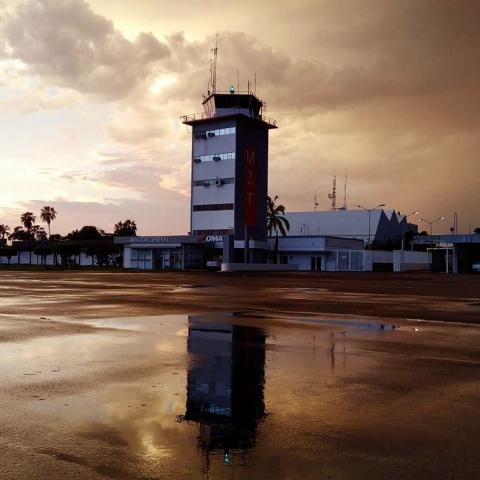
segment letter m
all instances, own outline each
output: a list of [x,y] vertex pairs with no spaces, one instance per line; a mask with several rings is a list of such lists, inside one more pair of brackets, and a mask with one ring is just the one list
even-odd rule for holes
[[255,150],[251,148],[248,148],[246,151],[246,161],[248,166],[254,166],[255,164]]

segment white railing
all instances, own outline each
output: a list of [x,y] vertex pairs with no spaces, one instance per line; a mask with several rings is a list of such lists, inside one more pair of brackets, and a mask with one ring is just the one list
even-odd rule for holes
[[277,123],[275,119],[262,115],[249,115],[245,113],[245,109],[239,109],[228,109],[228,114],[224,113],[219,114],[215,112],[216,113],[208,113],[206,112],[187,115],[182,116],[183,123],[188,123],[196,121],[214,118],[218,118],[227,116],[231,114],[242,114],[246,116],[257,120],[262,121],[274,127],[277,127]]

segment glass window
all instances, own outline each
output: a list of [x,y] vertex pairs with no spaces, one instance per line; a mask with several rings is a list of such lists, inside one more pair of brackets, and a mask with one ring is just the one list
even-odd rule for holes
[[198,141],[204,141],[208,139],[213,137],[218,136],[233,134],[235,133],[235,127],[226,127],[228,128],[214,129],[203,131],[199,131],[195,133],[195,139]]
[[225,160],[230,159],[235,159],[235,152],[229,152],[225,153],[219,153],[208,155],[203,155],[197,156],[193,159],[195,163],[213,161]]
[[152,269],[152,249],[137,249],[133,248],[131,251],[131,267],[141,269]]
[[222,180],[223,184],[234,184],[234,179],[233,177],[227,178],[216,178],[200,180],[196,180],[193,182],[193,186],[200,186],[206,188],[207,188],[213,185],[214,186],[216,182],[216,180]]
[[224,204],[211,204],[197,205],[193,205],[193,210],[194,212],[205,211],[210,211],[229,210],[233,210],[233,203],[226,203]]

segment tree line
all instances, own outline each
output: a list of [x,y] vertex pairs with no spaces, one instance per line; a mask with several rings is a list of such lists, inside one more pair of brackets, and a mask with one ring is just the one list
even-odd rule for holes
[[[32,254],[40,258],[42,265],[47,265],[47,258],[51,255],[54,266],[67,267],[80,265],[82,253],[90,257],[93,265],[103,266],[122,265],[122,247],[113,243],[113,236],[136,236],[137,230],[136,221],[129,219],[117,222],[114,226],[111,234],[97,227],[87,225],[63,235],[51,233],[51,224],[57,217],[57,211],[52,206],[45,206],[41,209],[40,216],[41,221],[47,225],[47,231],[43,226],[36,223],[37,218],[33,212],[25,212],[20,217],[20,224],[12,229],[7,224],[0,224],[0,256],[6,257],[9,265],[12,258],[23,251],[28,251],[29,263],[32,264]],[[12,246],[6,246],[7,240],[12,240]]]
[[43,226],[36,223],[37,218],[33,212],[24,212],[20,217],[20,225],[16,226],[12,230],[9,225],[4,224],[0,224],[0,238],[4,241],[9,240],[23,242],[59,241],[66,240],[94,240],[110,236],[136,236],[137,232],[137,226],[134,220],[128,219],[124,221],[120,221],[114,225],[113,233],[106,233],[105,231],[94,226],[84,226],[79,229],[75,229],[71,232],[63,236],[59,234],[51,234],[51,224],[57,217],[57,212],[54,207],[48,206],[44,206],[40,212],[40,220],[47,225],[47,232]]

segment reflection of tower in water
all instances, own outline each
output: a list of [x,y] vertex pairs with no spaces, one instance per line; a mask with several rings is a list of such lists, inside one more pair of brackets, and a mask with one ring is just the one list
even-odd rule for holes
[[214,452],[224,452],[224,463],[228,464],[232,461],[231,454],[236,451],[244,458],[247,451],[255,445],[258,423],[265,417],[264,392],[265,343],[266,336],[261,329],[244,326],[206,323],[189,316],[188,352],[191,357],[187,379],[187,402],[184,420],[196,422],[199,426],[199,446],[204,457],[206,470],[208,471],[210,454]]

